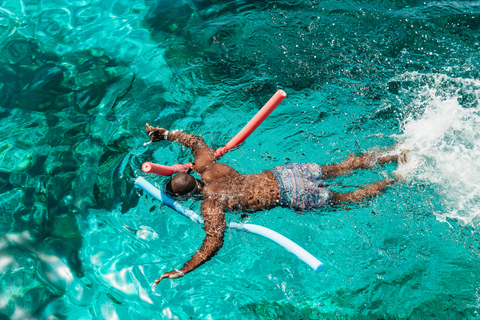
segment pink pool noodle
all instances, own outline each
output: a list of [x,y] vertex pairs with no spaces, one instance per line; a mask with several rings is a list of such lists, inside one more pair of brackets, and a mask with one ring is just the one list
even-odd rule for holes
[[183,164],[176,164],[171,166],[167,166],[156,164],[149,162],[145,162],[142,166],[142,170],[147,173],[151,173],[164,176],[170,176],[174,174],[174,173],[183,172],[187,172],[189,169],[191,165],[190,163]]
[[282,90],[278,90],[270,99],[257,113],[242,130],[223,147],[216,150],[215,153],[215,158],[219,158],[225,154],[231,149],[237,146],[241,143],[263,122],[277,106],[281,103],[286,96],[286,93]]
[[[278,90],[262,108],[257,113],[242,130],[223,147],[216,150],[215,153],[215,158],[217,159],[221,157],[233,148],[237,146],[245,140],[271,113],[283,100],[286,96],[286,93],[282,90]],[[191,165],[190,163],[183,164],[177,164],[170,166],[159,165],[149,162],[145,162],[142,166],[143,171],[147,173],[151,173],[164,176],[169,176],[179,172],[186,172],[190,169]]]

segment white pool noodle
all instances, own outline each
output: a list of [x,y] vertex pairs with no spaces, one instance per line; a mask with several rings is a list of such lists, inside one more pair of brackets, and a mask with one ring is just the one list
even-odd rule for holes
[[[311,254],[301,247],[289,239],[278,233],[268,228],[252,224],[244,224],[231,222],[226,224],[227,228],[246,232],[261,236],[276,243],[295,255],[301,260],[312,268],[315,272],[319,272],[323,270],[323,263],[321,262]],[[134,184],[139,187],[156,199],[198,224],[203,224],[203,218],[193,211],[186,208],[176,201],[169,197],[147,181],[142,177],[138,177]]]

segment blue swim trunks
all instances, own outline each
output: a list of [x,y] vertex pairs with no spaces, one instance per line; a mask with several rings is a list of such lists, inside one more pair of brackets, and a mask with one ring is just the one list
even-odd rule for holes
[[321,166],[315,163],[288,163],[283,166],[277,166],[271,169],[278,183],[280,191],[280,205],[292,208],[296,210],[305,210],[324,207],[328,204],[331,198],[331,193],[328,191],[322,178],[322,170]]

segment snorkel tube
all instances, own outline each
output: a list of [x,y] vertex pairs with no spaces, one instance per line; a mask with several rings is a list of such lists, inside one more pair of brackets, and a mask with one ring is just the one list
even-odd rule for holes
[[[228,142],[224,147],[220,148],[215,151],[215,158],[218,159],[224,155],[230,150],[236,147],[247,139],[251,134],[272,112],[284,99],[288,95],[282,90],[278,90],[237,135]],[[183,164],[177,164],[170,166],[160,165],[149,162],[145,162],[142,166],[143,171],[147,173],[151,173],[164,176],[170,176],[176,173],[183,172],[187,172],[191,165],[190,163]]]
[[[263,237],[276,243],[288,251],[292,253],[309,266],[317,273],[323,270],[324,264],[307,251],[289,239],[278,233],[270,229],[257,225],[230,222],[226,224],[227,228],[254,234]],[[198,224],[203,224],[204,222],[203,218],[193,211],[186,208],[179,203],[168,196],[143,178],[139,177],[135,182],[136,186],[142,189],[159,201]]]

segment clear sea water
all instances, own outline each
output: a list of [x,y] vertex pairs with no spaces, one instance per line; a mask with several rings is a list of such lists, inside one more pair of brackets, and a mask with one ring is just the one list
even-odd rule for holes
[[[480,319],[480,71],[480,1],[305,1],[297,0],[265,1],[147,0],[141,1],[1,0],[0,13],[0,319],[417,319]],[[393,148],[409,150],[409,162],[398,167],[394,164],[358,172],[327,182],[334,190],[347,191],[400,172],[404,179],[376,198],[354,206],[300,214],[282,207],[242,217],[228,212],[227,220],[258,224],[282,233],[318,257],[326,266],[318,275],[283,249],[263,238],[232,231],[226,233],[224,247],[210,262],[178,281],[164,280],[154,289],[150,286],[161,273],[180,267],[200,247],[204,230],[133,187],[139,175],[160,186],[164,178],[144,175],[140,166],[145,160],[168,165],[191,161],[190,150],[165,142],[146,145],[145,123],[201,135],[214,149],[222,146],[237,133],[278,88],[287,91],[288,97],[244,144],[221,159],[242,173],[254,173],[290,161],[327,163],[341,161],[351,153]],[[184,205],[198,211],[200,203],[188,200]]]

